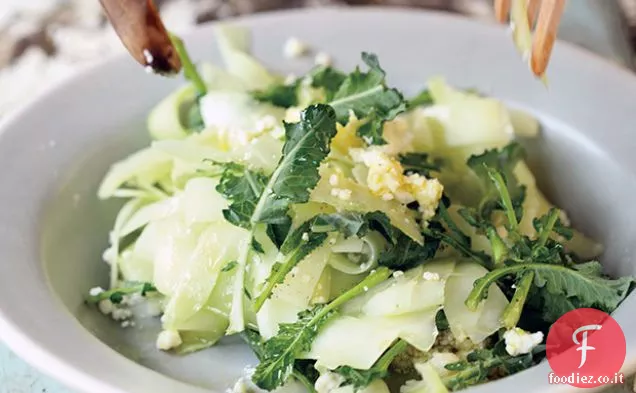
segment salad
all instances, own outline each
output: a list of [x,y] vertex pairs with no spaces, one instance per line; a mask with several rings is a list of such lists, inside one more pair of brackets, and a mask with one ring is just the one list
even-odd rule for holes
[[283,77],[268,70],[250,55],[248,31],[224,24],[215,31],[226,68],[204,63],[195,67],[180,39],[173,37],[189,82],[159,103],[147,117],[152,144],[112,166],[99,188],[99,198],[125,200],[116,218],[103,259],[111,266],[110,288],[92,288],[87,300],[125,327],[132,326],[141,308],[160,319],[163,330],[156,339],[158,349],[182,355],[210,348],[225,336],[240,334],[259,360],[243,388],[271,391],[294,381],[317,393],[389,392],[414,393],[455,391],[530,368],[545,358],[545,336],[551,324],[567,311],[587,306],[612,313],[632,289],[633,277],[610,278],[596,259],[603,247],[571,227],[567,214],[547,201],[527,164],[520,138],[538,137],[539,125],[535,119],[492,98],[450,87],[442,78],[432,78],[420,95],[408,98],[388,85],[377,55],[362,53],[362,67],[348,72],[323,64],[300,78]]

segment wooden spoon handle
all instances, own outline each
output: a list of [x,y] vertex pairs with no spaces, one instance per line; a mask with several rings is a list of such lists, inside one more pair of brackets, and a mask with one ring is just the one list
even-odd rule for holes
[[171,41],[168,33],[152,0],[99,0],[109,20],[124,45],[136,61],[155,72],[162,74],[173,74],[179,72],[182,66],[176,50]]

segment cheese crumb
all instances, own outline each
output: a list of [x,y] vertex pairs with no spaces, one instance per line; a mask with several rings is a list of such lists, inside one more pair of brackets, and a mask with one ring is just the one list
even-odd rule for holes
[[329,184],[332,186],[337,186],[339,182],[338,176],[336,174],[332,174],[329,179]]
[[319,52],[316,56],[314,61],[316,65],[323,66],[331,66],[333,62],[331,56],[328,54],[324,52]]
[[439,281],[440,279],[440,277],[438,273],[430,272],[427,271],[423,273],[422,278],[427,281]]
[[336,373],[327,371],[327,372],[321,374],[319,378],[316,381],[314,386],[317,393],[329,393],[339,388],[345,380],[344,377]]
[[392,275],[393,275],[394,278],[398,278],[404,276],[404,272],[402,271],[397,270],[395,271],[394,271]]
[[306,232],[304,232],[301,237],[303,241],[308,241],[309,239],[309,234]]
[[90,289],[89,294],[91,296],[98,296],[105,291],[100,287],[95,287]]
[[543,332],[529,333],[520,328],[515,328],[505,332],[503,336],[506,346],[506,351],[512,356],[517,356],[530,353],[534,348],[543,342]]
[[309,50],[309,48],[307,44],[301,41],[295,37],[291,37],[286,40],[283,51],[286,58],[298,58],[306,55]]
[[98,307],[101,313],[105,315],[109,315],[114,311],[115,307],[113,303],[109,299],[105,299],[101,301],[100,301],[98,305]]
[[342,200],[350,200],[352,195],[352,190],[348,189],[333,188],[331,191],[331,195],[338,198]]
[[371,192],[387,201],[395,199],[404,205],[417,201],[424,220],[428,220],[434,216],[443,192],[443,185],[436,179],[429,179],[419,174],[404,175],[404,168],[398,160],[377,147],[371,147],[366,149],[358,148],[349,149],[349,154],[355,162],[363,163],[368,168],[367,185]]
[[158,349],[166,351],[177,347],[182,344],[182,340],[178,331],[172,330],[164,330],[157,336],[156,346]]
[[116,321],[121,321],[129,319],[133,315],[132,311],[126,308],[115,308],[112,312],[112,313],[111,317]]

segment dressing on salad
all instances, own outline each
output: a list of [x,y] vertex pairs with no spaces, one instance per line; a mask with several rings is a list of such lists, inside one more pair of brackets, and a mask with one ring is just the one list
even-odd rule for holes
[[119,198],[125,201],[115,221],[104,259],[111,266],[110,289],[92,289],[87,299],[124,326],[132,326],[137,311],[160,317],[163,331],[157,339],[157,348],[183,354],[210,348],[226,335],[241,334],[259,361],[250,377],[254,389],[274,390],[295,379],[317,393],[381,392],[430,393],[453,391],[515,373],[536,364],[545,357],[544,336],[551,324],[567,311],[586,306],[612,313],[631,290],[634,279],[606,277],[596,259],[602,247],[571,227],[566,214],[550,203],[538,188],[516,135],[537,137],[538,121],[496,100],[449,86],[442,78],[432,78],[423,92],[409,99],[388,85],[377,55],[362,53],[363,66],[349,73],[322,65],[294,80],[274,74],[249,54],[249,32],[226,24],[215,31],[226,68],[204,63],[195,67],[179,38],[173,37],[189,83],[161,101],[147,118],[152,144],[112,166],[99,188],[100,199]]

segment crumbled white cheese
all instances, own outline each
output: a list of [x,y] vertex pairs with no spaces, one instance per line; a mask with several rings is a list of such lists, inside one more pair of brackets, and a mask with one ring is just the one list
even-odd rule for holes
[[350,200],[352,195],[352,190],[348,189],[333,188],[331,191],[331,195],[338,198],[342,200]]
[[329,178],[329,184],[332,186],[337,186],[339,182],[339,179],[337,175],[336,174],[332,174]]
[[529,333],[520,328],[515,328],[505,332],[503,336],[506,346],[506,351],[512,356],[516,356],[529,353],[537,346],[543,342],[543,333],[541,332]]
[[158,335],[156,343],[156,347],[161,350],[167,351],[171,349],[175,348],[182,344],[182,340],[180,335],[178,331],[172,330],[164,330]]
[[125,320],[121,323],[121,327],[124,328],[133,327],[135,326],[135,322],[130,320]]
[[440,279],[440,277],[438,273],[431,272],[427,271],[425,271],[422,276],[422,278],[426,281],[439,281]]
[[329,393],[334,390],[338,388],[345,381],[344,377],[339,374],[328,371],[322,373],[315,383],[315,389],[317,393]]
[[392,274],[394,278],[398,278],[404,276],[404,272],[399,270],[397,270],[392,273],[394,274]]
[[97,296],[104,292],[104,290],[100,287],[94,287],[89,290],[89,295],[92,296]]
[[253,392],[258,391],[258,388],[253,384],[252,380],[252,376],[256,370],[251,367],[246,367],[243,371],[243,375],[238,379],[232,388],[227,390],[227,393],[249,393]]
[[133,314],[132,311],[126,308],[116,307],[118,308],[113,309],[111,316],[113,320],[117,321],[121,321],[126,320],[132,317]]
[[394,198],[404,205],[417,201],[424,220],[428,220],[434,216],[443,192],[443,185],[436,179],[429,179],[419,174],[404,175],[404,169],[398,160],[377,147],[370,147],[365,149],[359,148],[353,148],[349,150],[349,154],[355,162],[363,163],[368,168],[367,181],[368,188],[376,195],[387,201]]
[[308,241],[309,239],[309,234],[306,232],[304,232],[301,237],[303,241]]
[[324,52],[319,52],[315,57],[314,61],[316,65],[323,66],[331,66],[333,62],[332,57],[328,54]]
[[291,37],[286,40],[283,51],[286,58],[298,58],[307,54],[309,50],[309,46],[295,37]]
[[115,309],[115,307],[113,303],[109,299],[105,299],[101,301],[100,301],[98,305],[98,307],[101,313],[105,315],[110,315]]

